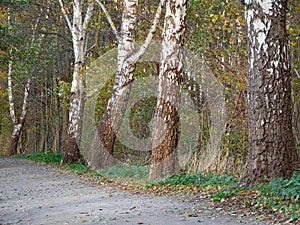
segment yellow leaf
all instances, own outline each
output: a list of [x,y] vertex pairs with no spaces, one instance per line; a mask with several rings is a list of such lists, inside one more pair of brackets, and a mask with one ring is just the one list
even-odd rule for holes
[[220,15],[220,20],[223,21],[227,20],[226,19],[225,15],[223,14]]

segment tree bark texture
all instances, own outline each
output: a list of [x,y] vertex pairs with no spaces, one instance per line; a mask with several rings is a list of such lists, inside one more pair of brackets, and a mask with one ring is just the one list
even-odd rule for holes
[[22,106],[22,110],[20,115],[17,119],[16,113],[15,106],[13,99],[12,83],[13,63],[12,61],[9,61],[8,70],[8,89],[9,105],[10,115],[14,125],[14,128],[13,133],[11,137],[8,150],[8,154],[11,156],[17,154],[17,149],[18,143],[25,121],[27,113],[28,105],[28,99],[30,87],[31,79],[29,78],[28,77],[27,82],[24,89],[24,93]]
[[165,14],[162,45],[162,54],[158,85],[158,90],[157,103],[154,115],[156,120],[152,134],[152,155],[150,173],[150,179],[158,179],[168,175],[172,175],[177,172],[180,167],[178,161],[176,149],[178,142],[179,109],[181,88],[183,77],[182,71],[183,65],[182,53],[183,37],[185,30],[185,25],[187,2],[186,0],[168,0],[166,3],[166,14]]
[[292,128],[291,75],[290,62],[286,26],[286,18],[287,0],[269,1],[247,0],[245,13],[247,25],[247,32],[249,63],[248,98],[249,136],[249,152],[247,162],[246,171],[241,183],[248,185],[255,184],[260,180],[264,178],[272,179],[276,177],[290,177],[296,167],[297,163],[299,164]]
[[11,156],[17,154],[17,150],[18,144],[20,138],[22,127],[23,129],[23,124],[16,124],[14,127],[13,133],[10,139],[8,151],[9,152],[9,156]]
[[93,6],[90,2],[84,20],[82,15],[83,13],[83,2],[80,0],[73,0],[73,24],[71,28],[70,24],[71,24],[64,9],[61,0],[60,3],[65,17],[69,26],[72,36],[73,48],[75,60],[74,61],[74,68],[72,81],[70,102],[69,115],[69,122],[67,134],[67,140],[65,148],[63,154],[61,164],[68,163],[77,162],[80,158],[80,141],[82,126],[82,119],[84,107],[85,97],[85,75],[82,70],[85,59],[86,47],[87,31],[87,27],[91,18],[93,9]]
[[121,33],[118,48],[117,71],[112,93],[107,106],[100,123],[97,129],[97,133],[93,142],[89,161],[91,169],[97,169],[113,165],[116,161],[113,157],[113,148],[117,132],[121,123],[127,104],[131,87],[131,81],[132,83],[135,69],[135,64],[132,64],[126,60],[133,54],[135,47],[135,39],[136,25],[138,1],[136,0],[126,0],[124,3],[124,7],[123,11]]

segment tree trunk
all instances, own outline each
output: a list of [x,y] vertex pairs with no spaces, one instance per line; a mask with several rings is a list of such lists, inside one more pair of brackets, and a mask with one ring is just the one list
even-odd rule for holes
[[163,34],[162,47],[162,54],[160,71],[159,76],[157,103],[155,111],[155,117],[156,121],[152,135],[152,155],[150,173],[150,179],[156,179],[161,178],[167,175],[174,175],[180,168],[178,161],[176,149],[177,148],[178,140],[179,109],[181,88],[183,79],[182,70],[182,54],[181,49],[183,45],[183,37],[185,29],[185,25],[187,1],[185,0],[168,0],[166,3],[166,10]]
[[29,77],[28,79],[24,89],[24,93],[22,106],[22,110],[20,115],[18,119],[15,111],[15,105],[13,99],[13,93],[12,86],[13,88],[12,82],[13,64],[12,60],[10,60],[8,66],[8,91],[9,105],[10,115],[12,120],[14,124],[14,128],[13,133],[11,137],[9,145],[8,152],[10,156],[17,154],[17,147],[20,136],[26,117],[28,105],[28,99],[31,79]]
[[283,0],[263,2],[256,0],[246,1],[246,12],[249,64],[248,104],[249,130],[249,152],[247,160],[247,165],[245,174],[241,182],[246,185],[257,184],[261,179],[265,178],[272,179],[276,177],[284,177],[289,178],[299,162],[293,136],[292,125],[291,79],[291,75],[287,34],[286,29],[286,17],[287,1]]
[[90,169],[97,169],[113,165],[116,161],[113,157],[113,148],[116,137],[116,134],[121,123],[127,104],[131,87],[131,83],[133,80],[133,76],[135,68],[135,64],[130,64],[127,60],[128,57],[132,55],[135,47],[135,36],[138,0],[124,0],[124,6],[122,23],[121,34],[118,47],[118,53],[117,72],[111,96],[101,121],[97,129],[97,134],[93,141],[90,159]]
[[92,15],[93,7],[92,3],[89,4],[84,20],[83,21],[82,10],[83,4],[81,0],[73,0],[73,23],[72,27],[69,19],[63,7],[61,0],[59,0],[65,17],[71,32],[72,36],[74,54],[75,58],[73,76],[71,89],[71,93],[69,115],[69,122],[67,136],[67,140],[65,148],[63,154],[61,164],[70,163],[78,161],[80,158],[80,142],[81,132],[82,126],[81,126],[84,107],[85,97],[85,75],[82,71],[83,65],[85,61],[86,45],[87,33],[87,29],[90,19]]
[[9,156],[11,156],[17,154],[17,148],[20,137],[21,132],[23,125],[21,124],[16,124],[18,125],[14,125],[14,128],[13,133],[10,140],[9,144],[8,153],[9,151]]

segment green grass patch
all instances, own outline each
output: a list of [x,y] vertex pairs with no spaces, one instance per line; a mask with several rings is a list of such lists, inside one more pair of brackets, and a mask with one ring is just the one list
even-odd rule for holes
[[257,190],[259,191],[259,197],[257,201],[259,203],[258,205],[271,211],[278,211],[282,213],[287,217],[290,217],[290,223],[300,218],[300,173],[294,173],[290,179],[278,178],[274,179],[269,183],[262,183],[257,186]]
[[140,181],[147,179],[149,175],[149,166],[145,166],[140,164],[131,164],[133,165],[121,166],[109,167],[105,168],[95,171],[96,174],[100,176],[105,177],[109,179],[115,179],[130,178],[136,180],[142,180]]
[[75,163],[71,163],[63,164],[62,167],[69,170],[75,171],[77,173],[81,173],[85,171],[86,171],[88,166],[85,163],[79,162]]
[[[44,152],[42,153],[24,154],[16,155],[15,157],[27,159],[32,160],[36,162],[49,163],[57,165],[59,165],[61,161],[62,155],[60,154],[56,154],[48,152]],[[81,173],[86,170],[87,170],[87,166],[85,163],[79,162],[77,163],[70,163],[61,165],[62,168],[66,169],[71,170],[77,173]]]
[[256,211],[258,210],[265,211],[268,213],[274,214],[281,215],[281,217],[290,222],[299,221],[300,219],[300,174],[294,173],[290,179],[279,178],[273,179],[270,183],[263,182],[254,187],[248,189],[244,188],[238,188],[230,190],[223,190],[218,192],[213,195],[213,200],[222,202],[231,201],[230,198],[234,196],[238,198],[234,198],[233,198],[235,202],[240,201],[236,199],[238,199],[247,207],[249,207]]
[[230,186],[235,184],[238,182],[238,178],[234,177],[230,175],[219,175],[212,173],[202,174],[204,173],[192,174],[185,174],[179,173],[179,174],[159,180],[153,182],[149,185],[170,185],[175,186],[179,185],[192,186],[198,186],[205,187],[209,186],[214,187],[221,187]]
[[36,162],[50,163],[55,164],[60,164],[61,159],[62,155],[60,154],[56,154],[47,152],[44,152],[40,153],[28,154],[24,154],[16,155],[15,157],[27,159],[32,160]]
[[300,200],[300,174],[296,173],[294,173],[291,178],[291,179],[278,178],[274,179],[268,184],[263,183],[259,184],[257,188],[261,193],[262,196],[270,197],[281,200],[289,200],[294,201],[296,202]]

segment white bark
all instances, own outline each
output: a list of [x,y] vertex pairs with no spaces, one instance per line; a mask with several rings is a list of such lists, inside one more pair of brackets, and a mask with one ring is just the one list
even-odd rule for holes
[[99,5],[103,11],[113,31],[115,35],[117,40],[118,40],[119,43],[121,39],[119,34],[113,21],[111,17],[106,8],[102,2],[98,0],[95,1],[99,4]]
[[112,93],[100,124],[98,127],[98,131],[93,141],[90,157],[90,169],[97,169],[112,165],[116,162],[112,156],[114,141],[124,114],[126,107],[131,87],[131,82],[133,78],[133,74],[135,69],[135,65],[129,63],[126,59],[132,55],[135,48],[135,35],[137,14],[138,0],[124,0],[124,6],[122,20],[121,34],[118,46],[117,66],[117,70]]
[[63,4],[62,0],[58,0],[61,7],[62,12],[64,17],[65,17],[68,27],[70,31],[71,33],[72,31],[72,26],[70,20],[66,11]]
[[89,3],[84,19],[83,16],[83,11],[82,6],[83,2],[80,0],[73,0],[73,15],[72,24],[66,11],[63,4],[62,0],[58,0],[67,23],[69,28],[71,32],[73,45],[74,59],[74,68],[71,87],[71,96],[69,114],[69,121],[68,134],[77,141],[78,148],[80,143],[81,129],[81,120],[83,113],[85,97],[85,78],[83,73],[82,75],[82,68],[85,62],[85,57],[87,49],[88,27],[91,18],[93,14],[94,3]]
[[[29,76],[27,79],[24,90],[24,94],[23,99],[21,111],[19,118],[17,118],[15,108],[15,104],[13,98],[13,83],[12,79],[13,73],[13,59],[12,50],[11,48],[10,55],[10,59],[8,63],[8,91],[9,105],[10,115],[14,125],[13,135],[12,133],[9,149],[9,154],[12,155],[17,153],[16,149],[18,142],[23,126],[25,122],[28,106],[28,100],[30,88],[31,79]],[[7,13],[8,17],[8,28],[11,29],[11,23],[10,10],[9,8]],[[34,37],[37,25],[38,21],[39,23],[39,18],[38,18],[34,27],[32,36]],[[34,42],[34,38],[33,37],[32,42],[33,43]]]
[[138,52],[137,52],[133,55],[127,60],[129,64],[136,64],[141,57],[142,57],[149,46],[153,38],[153,36],[156,31],[157,27],[159,23],[159,20],[161,16],[162,10],[165,5],[166,0],[161,0],[158,7],[151,27],[149,32],[148,33],[143,45],[140,48]]
[[[12,120],[14,124],[14,128],[13,135],[14,135],[20,131],[22,127],[22,125],[21,125],[25,120],[27,112],[28,103],[28,99],[30,87],[30,83],[31,81],[30,76],[27,80],[27,82],[24,89],[24,94],[21,114],[19,118],[16,117],[15,106],[13,98],[13,86],[12,82],[13,66],[13,62],[12,49],[10,52],[10,59],[8,63],[8,91],[9,105],[10,115]],[[10,11],[8,8],[8,24],[10,30]]]
[[185,24],[187,5],[187,0],[168,0],[166,3],[166,10],[163,34],[161,63],[159,75],[157,100],[155,112],[155,118],[156,122],[152,133],[152,155],[150,171],[150,179],[158,179],[168,175],[173,175],[181,168],[178,162],[177,153],[179,121],[179,107],[181,91],[181,87],[183,79],[183,61],[182,57],[183,37],[185,30]]
[[[13,63],[12,54],[12,48],[10,51],[10,59],[8,63],[8,89],[9,107],[10,115],[13,122],[15,124],[17,123],[15,111],[15,108],[13,99],[12,82]],[[8,8],[7,13],[7,17],[8,29],[11,29],[11,23],[10,8]]]
[[13,71],[12,64],[12,60],[10,60],[8,64],[8,91],[9,105],[10,115],[13,122],[15,125],[17,122],[15,112],[15,108],[13,99],[12,86],[12,69]]

